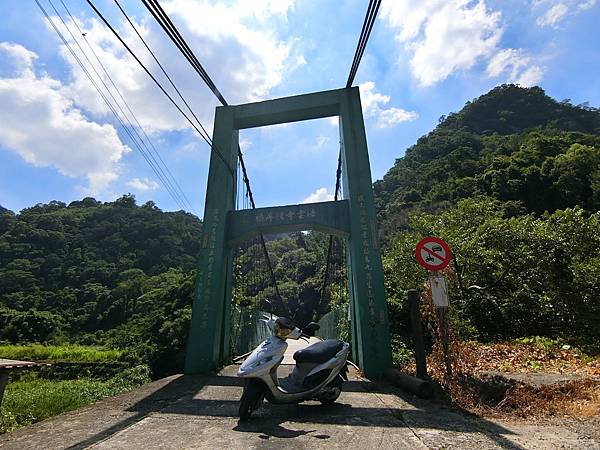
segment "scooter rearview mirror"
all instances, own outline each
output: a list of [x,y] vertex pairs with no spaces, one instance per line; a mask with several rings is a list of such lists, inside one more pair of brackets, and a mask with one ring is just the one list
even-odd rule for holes
[[269,305],[269,311],[271,320],[273,316],[272,308],[273,310],[272,305],[272,303],[267,299],[265,299],[264,302]]
[[314,336],[315,332],[320,329],[320,325],[319,324],[314,322],[311,322],[303,328],[303,332],[307,335],[312,336]]

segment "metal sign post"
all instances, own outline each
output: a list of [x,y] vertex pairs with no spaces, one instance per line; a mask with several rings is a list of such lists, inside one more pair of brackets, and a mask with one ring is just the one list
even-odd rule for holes
[[417,261],[421,266],[430,271],[429,280],[433,304],[436,307],[438,319],[440,324],[440,335],[442,342],[446,374],[447,379],[452,376],[452,367],[449,352],[448,321],[449,298],[448,295],[448,284],[446,278],[437,272],[448,266],[452,256],[450,248],[446,242],[441,239],[434,237],[426,237],[419,242],[416,247],[415,253]]

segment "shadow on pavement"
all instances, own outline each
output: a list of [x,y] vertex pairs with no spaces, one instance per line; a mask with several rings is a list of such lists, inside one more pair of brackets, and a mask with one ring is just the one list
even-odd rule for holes
[[[331,436],[317,433],[314,424],[385,427],[404,427],[441,430],[465,433],[481,433],[493,440],[500,447],[510,449],[521,448],[502,436],[513,434],[510,430],[467,412],[454,409],[445,409],[437,404],[415,398],[384,383],[356,380],[351,380],[344,384],[344,392],[350,393],[381,394],[395,395],[409,404],[411,408],[380,407],[368,405],[383,405],[379,399],[364,399],[356,406],[346,403],[347,399],[341,399],[341,403],[326,406],[316,402],[287,405],[275,405],[266,403],[246,422],[238,422],[232,431],[258,433],[260,439],[281,438],[294,438],[304,435],[310,435],[325,440]],[[104,440],[138,422],[154,412],[164,415],[187,415],[203,417],[226,417],[237,418],[240,391],[230,388],[243,386],[243,380],[234,376],[214,375],[200,376],[182,375],[127,409],[135,414],[72,446],[68,450],[82,449]],[[306,430],[291,430],[282,425],[287,422],[307,424]],[[439,414],[444,410],[444,418]]]

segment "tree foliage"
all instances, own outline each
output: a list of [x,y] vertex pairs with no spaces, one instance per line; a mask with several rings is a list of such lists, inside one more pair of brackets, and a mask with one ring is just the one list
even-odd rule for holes
[[546,95],[540,87],[524,88],[513,85],[502,85],[466,105],[460,112],[449,115],[429,134],[420,138],[394,165],[382,179],[374,184],[375,196],[384,241],[389,241],[399,227],[406,227],[408,210],[423,209],[432,212],[456,203],[460,199],[483,195],[504,201],[514,201],[520,209],[514,213],[529,212],[540,213],[579,206],[589,210],[598,210],[600,204],[600,111],[587,107],[577,107],[565,102],[557,102]]

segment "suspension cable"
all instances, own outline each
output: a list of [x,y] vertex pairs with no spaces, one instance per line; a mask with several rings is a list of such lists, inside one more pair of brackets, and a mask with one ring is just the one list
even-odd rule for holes
[[364,51],[375,21],[381,2],[381,0],[370,0],[363,24],[353,61],[345,88],[351,87],[362,58]]
[[[227,106],[227,102],[189,46],[176,27],[161,6],[157,0],[142,0],[142,2],[150,12],[177,48],[183,55],[221,103],[222,105]],[[266,259],[267,267],[269,271],[270,279],[280,303],[287,309],[287,305],[283,302],[278,286],[263,234],[261,232],[260,237],[260,243]],[[246,187],[252,209],[256,209],[256,206],[249,179],[241,150],[238,144],[237,150],[243,177],[243,181]]]
[[190,63],[194,69],[224,106],[228,105],[225,99],[212,80],[204,68],[177,29],[163,9],[157,0],[142,0],[142,2],[151,13],[178,49]]
[[[365,17],[357,45],[347,81],[346,88],[350,88],[353,83],[371,32],[382,0],[370,0]],[[330,234],[329,238],[325,269],[320,299],[322,303],[326,294],[326,290],[329,280],[329,274],[333,249],[334,236]],[[341,148],[338,157],[336,176],[336,180],[334,196],[334,201],[337,201],[340,189],[342,157],[341,159]]]

